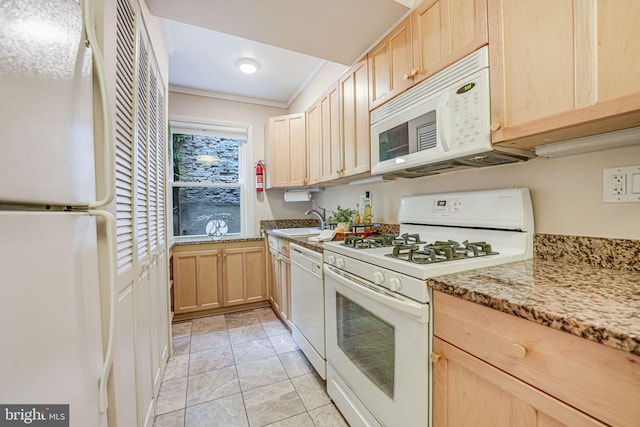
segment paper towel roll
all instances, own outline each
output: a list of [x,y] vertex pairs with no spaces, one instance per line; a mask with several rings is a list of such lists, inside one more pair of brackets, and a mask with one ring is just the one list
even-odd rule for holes
[[285,191],[284,196],[284,201],[287,202],[307,202],[311,200],[311,195],[310,191]]

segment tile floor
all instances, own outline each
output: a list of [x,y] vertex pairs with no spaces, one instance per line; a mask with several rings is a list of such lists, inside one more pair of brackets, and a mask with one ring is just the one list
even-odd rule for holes
[[173,323],[173,355],[168,362],[157,401],[155,427],[239,426],[302,427],[348,426],[326,393],[322,381],[294,342],[288,329],[283,325],[270,307]]

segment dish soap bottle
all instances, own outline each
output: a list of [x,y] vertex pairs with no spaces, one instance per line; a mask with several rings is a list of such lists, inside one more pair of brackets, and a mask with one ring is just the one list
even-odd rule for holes
[[365,226],[370,226],[372,223],[371,203],[370,198],[370,193],[367,191],[365,195],[364,208],[364,216],[363,220]]

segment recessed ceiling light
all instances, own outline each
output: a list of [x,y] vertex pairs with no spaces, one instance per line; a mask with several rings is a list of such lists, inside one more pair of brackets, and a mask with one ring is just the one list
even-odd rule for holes
[[251,74],[256,72],[258,68],[258,64],[255,60],[247,58],[246,58],[239,60],[238,65],[241,71],[248,74]]

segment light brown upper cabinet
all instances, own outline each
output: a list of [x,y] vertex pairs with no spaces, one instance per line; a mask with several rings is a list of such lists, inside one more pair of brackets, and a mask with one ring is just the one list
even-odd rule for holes
[[339,178],[341,166],[340,161],[341,156],[340,151],[340,133],[339,110],[339,101],[338,86],[336,83],[318,100],[320,112],[321,156],[321,176],[320,180],[323,182],[330,181]]
[[418,83],[431,76],[488,43],[487,24],[487,0],[427,0],[421,4],[400,24],[395,28],[377,45],[368,54],[370,98],[368,108],[373,109]]
[[411,86],[413,82],[408,78],[412,65],[411,15],[404,20],[367,54],[369,74],[369,110],[373,109],[399,94]]
[[307,166],[306,162],[305,113],[300,113],[269,118],[267,133],[269,137],[267,150],[268,154],[268,162],[266,166],[267,180],[267,188],[305,186],[306,182]]
[[616,1],[594,0],[541,0],[533,2],[526,0],[488,0],[490,63],[492,142],[523,148],[530,148],[537,145],[640,125],[640,38],[636,35],[640,25],[640,2],[633,0]]
[[321,132],[320,128],[321,124],[319,102],[315,102],[306,110],[306,131],[307,153],[307,185],[312,185],[320,182],[322,159]]
[[487,0],[426,0],[412,12],[413,54],[413,67],[409,73],[414,85],[440,71],[488,43],[487,22]]
[[348,177],[370,171],[370,135],[367,61],[364,59],[353,66],[339,81],[341,159],[340,166],[340,177]]

